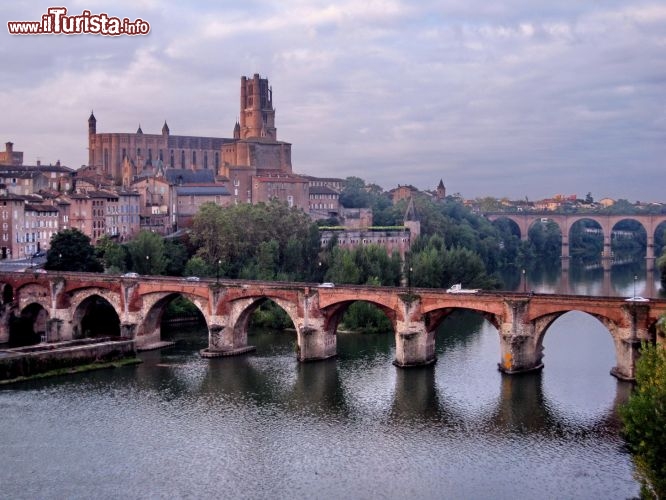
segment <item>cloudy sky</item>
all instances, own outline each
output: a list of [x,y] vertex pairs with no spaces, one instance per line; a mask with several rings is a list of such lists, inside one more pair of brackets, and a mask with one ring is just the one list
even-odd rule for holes
[[468,198],[487,196],[537,199],[560,193],[666,202],[666,1],[563,0],[294,0],[268,1],[72,0],[61,2],[72,15],[83,12],[146,20],[152,28],[148,36],[51,35],[9,36],[6,21],[38,21],[54,3],[38,0],[1,2],[0,144],[12,140],[15,150],[23,151],[26,164],[57,161],[76,169],[87,161],[87,118],[94,109],[98,132],[134,132],[140,124],[144,133],[159,133],[166,119],[172,134],[230,137],[239,113],[239,77],[259,73],[272,84],[279,139],[292,143],[294,172],[319,176],[357,176],[388,189],[403,183],[430,190],[442,179],[449,193],[458,192]]

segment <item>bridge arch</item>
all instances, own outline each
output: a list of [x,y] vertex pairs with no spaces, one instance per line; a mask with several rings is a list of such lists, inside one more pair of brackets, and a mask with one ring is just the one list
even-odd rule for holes
[[461,306],[456,307],[449,307],[430,310],[425,316],[425,323],[427,331],[431,332],[436,330],[442,323],[445,320],[454,313],[468,311],[477,314],[494,326],[499,331],[502,322],[501,317],[494,312],[478,308]]
[[598,261],[603,253],[604,247],[604,230],[599,221],[589,217],[579,217],[569,225],[567,236],[569,243],[569,251],[570,257],[576,258],[584,260]]
[[379,301],[359,297],[358,299],[351,299],[343,300],[330,304],[324,309],[325,317],[324,328],[327,333],[333,335],[337,334],[337,329],[344,315],[352,304],[357,303],[363,303],[372,305],[384,314],[391,324],[393,332],[397,332],[397,327],[396,322],[398,315],[396,310]]
[[492,225],[501,231],[508,233],[520,239],[524,239],[527,232],[525,228],[521,228],[521,224],[514,219],[508,216],[499,216],[491,220]]
[[117,295],[105,289],[85,289],[77,292],[70,296],[73,311],[71,328],[72,338],[75,339],[99,336],[120,336],[120,315],[114,302],[117,302]]
[[221,334],[224,338],[217,340],[213,339],[215,333],[211,331],[211,345],[220,344],[225,344],[233,348],[238,347],[247,346],[248,327],[251,315],[264,303],[267,301],[273,302],[285,312],[293,324],[296,331],[297,338],[297,342],[300,347],[303,343],[303,325],[299,321],[298,308],[297,304],[282,297],[271,294],[259,294],[252,296],[240,297],[233,300],[228,304],[229,313],[227,316],[227,323],[223,329]]
[[145,348],[151,345],[155,345],[162,341],[162,335],[161,328],[163,316],[169,304],[178,297],[182,297],[196,307],[200,315],[208,327],[210,319],[208,315],[208,300],[202,300],[199,295],[184,292],[170,292],[168,293],[155,293],[147,294],[142,297],[143,301],[143,310],[145,311],[143,320],[136,330],[136,338],[137,346],[141,348]]
[[17,308],[21,311],[27,307],[30,304],[34,302],[38,303],[45,309],[49,310],[51,307],[50,291],[47,286],[33,282],[29,282],[19,287],[16,292],[18,299]]
[[48,311],[41,302],[33,302],[28,304],[20,310],[19,315],[11,318],[9,328],[9,344],[14,347],[28,346],[40,343],[46,338],[49,316]]
[[544,352],[544,341],[550,328],[556,320],[569,313],[578,312],[585,314],[597,320],[605,329],[611,338],[614,345],[616,365],[620,364],[623,351],[624,351],[622,333],[622,325],[615,320],[597,312],[592,310],[585,310],[583,307],[578,309],[570,309],[554,311],[534,319],[533,323],[535,326],[535,339],[537,352]]
[[627,216],[627,217],[615,220],[611,228],[611,236],[610,247],[611,255],[621,258],[623,243],[627,240],[638,240],[637,244],[642,247],[642,258],[647,257],[647,247],[648,231],[646,227],[640,220]]

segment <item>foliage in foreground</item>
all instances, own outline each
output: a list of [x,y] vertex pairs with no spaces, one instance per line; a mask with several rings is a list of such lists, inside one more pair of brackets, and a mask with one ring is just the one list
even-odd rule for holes
[[666,346],[662,344],[652,345],[644,344],[636,369],[636,387],[627,404],[619,408],[623,426],[623,433],[633,454],[637,478],[641,483],[641,498],[666,498]]
[[92,245],[89,237],[77,229],[65,229],[54,234],[51,240],[46,262],[44,267],[48,270],[84,272],[101,272],[104,268],[95,255],[95,249]]

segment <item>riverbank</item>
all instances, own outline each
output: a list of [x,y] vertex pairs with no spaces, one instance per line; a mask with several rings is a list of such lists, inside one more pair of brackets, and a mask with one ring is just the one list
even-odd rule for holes
[[15,348],[0,349],[0,384],[12,383],[31,379],[126,365],[140,362],[136,356],[136,350],[134,341],[129,339],[106,337],[95,339],[83,339]]

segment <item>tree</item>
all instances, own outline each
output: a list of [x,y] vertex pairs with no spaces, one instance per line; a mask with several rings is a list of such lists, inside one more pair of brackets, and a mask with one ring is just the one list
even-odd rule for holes
[[49,251],[47,253],[47,259],[44,267],[48,270],[83,272],[103,272],[103,266],[97,258],[95,254],[95,249],[92,245],[89,237],[77,229],[67,229],[54,234],[51,239]]
[[[662,344],[651,345],[643,344],[640,357],[636,367],[636,386],[627,404],[619,408],[623,426],[623,433],[633,454],[637,478],[641,483],[641,496],[649,498],[666,498],[666,426],[666,346]],[[660,323],[662,333],[666,316],[662,316]]]
[[210,266],[215,266],[218,261],[222,263],[220,270],[228,278],[266,279],[295,280],[309,279],[317,274],[319,243],[318,228],[302,210],[290,207],[277,201],[266,204],[262,203],[256,205],[244,204],[228,207],[222,207],[212,204],[205,204],[194,217],[191,236],[192,243],[197,246],[196,255],[200,257]]
[[365,185],[365,181],[357,177],[347,177],[344,189],[340,192],[339,201],[341,205],[347,208],[368,208],[370,205],[370,197]]
[[165,272],[167,265],[167,258],[165,254],[165,246],[163,238],[159,235],[145,230],[139,232],[136,238],[127,243],[127,247],[131,263],[131,268],[138,273],[148,275],[159,275]]
[[127,270],[128,262],[128,255],[127,248],[107,236],[103,236],[98,243],[96,247],[96,254],[102,263],[106,272],[116,274],[124,272]]

